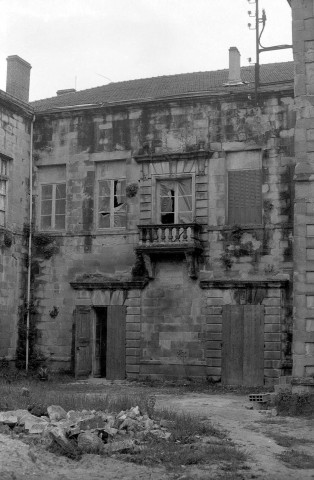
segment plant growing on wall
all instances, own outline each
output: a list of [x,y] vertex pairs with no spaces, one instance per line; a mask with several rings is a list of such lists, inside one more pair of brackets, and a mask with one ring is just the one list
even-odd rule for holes
[[[236,259],[243,257],[250,256],[256,261],[257,257],[260,247],[254,248],[252,240],[244,241],[243,235],[248,232],[238,225],[234,225],[232,229],[233,230],[227,229],[223,231],[224,241],[225,246],[224,251],[220,257],[220,259],[225,268],[226,269],[230,269]],[[256,232],[252,232],[251,237],[256,237]]]
[[136,258],[135,263],[132,269],[132,277],[134,278],[138,277],[145,278],[149,275],[148,274],[143,257],[144,256],[140,253],[136,253]]
[[137,192],[138,192],[138,188],[139,188],[137,183],[131,183],[126,186],[126,195],[128,198],[132,198],[132,197],[136,196]]
[[54,237],[50,236],[46,233],[36,232],[33,236],[34,254],[37,255],[41,256],[47,259],[51,258],[54,254],[58,252],[58,247],[55,241]]
[[33,302],[30,302],[29,307],[25,301],[24,304],[19,307],[18,334],[18,339],[15,364],[17,369],[25,369],[26,363],[26,345],[27,329],[26,325],[28,308],[30,313],[29,334],[28,336],[29,340],[29,371],[35,371],[46,361],[45,357],[36,345],[39,337],[39,332],[36,323],[36,317],[38,312]]

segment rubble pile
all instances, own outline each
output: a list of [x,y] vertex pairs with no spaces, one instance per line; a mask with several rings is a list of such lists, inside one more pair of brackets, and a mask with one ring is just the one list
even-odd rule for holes
[[168,440],[172,434],[167,430],[167,422],[163,420],[159,423],[150,418],[147,414],[142,415],[138,406],[122,411],[117,415],[95,410],[89,411],[85,410],[79,411],[71,410],[67,412],[61,407],[57,405],[51,405],[47,409],[30,407],[26,410],[19,410],[0,412],[0,433],[15,433],[22,437],[26,435],[40,438],[45,446],[49,447],[53,444],[57,445],[61,452],[76,459],[78,452],[87,453],[136,453],[147,435],[154,435],[159,438]]

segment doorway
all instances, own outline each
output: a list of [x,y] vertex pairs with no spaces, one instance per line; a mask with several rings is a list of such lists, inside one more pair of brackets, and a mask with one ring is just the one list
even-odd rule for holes
[[106,367],[107,345],[107,307],[95,307],[95,333],[94,350],[94,354],[93,377],[106,377]]
[[77,378],[85,378],[91,375],[94,377],[103,377],[112,380],[125,378],[125,315],[126,310],[125,306],[117,305],[113,305],[104,307],[79,306],[74,310],[75,326],[75,374]]

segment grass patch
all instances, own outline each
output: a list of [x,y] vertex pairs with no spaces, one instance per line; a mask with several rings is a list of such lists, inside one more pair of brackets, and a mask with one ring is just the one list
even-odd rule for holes
[[267,435],[271,438],[279,445],[286,448],[290,448],[299,445],[303,445],[310,444],[314,443],[314,440],[312,441],[308,439],[302,438],[298,438],[291,436],[268,432]]
[[202,444],[197,443],[193,444],[178,444],[174,441],[167,441],[160,439],[150,438],[139,453],[128,456],[128,460],[135,463],[149,466],[156,465],[162,465],[169,469],[175,469],[181,466],[202,465],[214,465],[221,464],[230,471],[234,471],[240,468],[246,459],[245,455],[233,446]]
[[275,405],[277,409],[279,415],[295,416],[314,417],[314,394],[305,393],[303,394],[294,394],[287,392],[280,392],[275,398]]
[[287,450],[282,453],[277,455],[278,458],[289,466],[289,467],[297,469],[313,469],[314,467],[314,457],[311,456],[301,452],[291,449],[292,450]]
[[157,409],[154,413],[153,418],[157,420],[167,420],[167,429],[171,432],[173,441],[184,443],[189,443],[197,437],[205,436],[216,437],[220,439],[226,439],[226,434],[216,428],[209,422],[204,420],[198,416],[183,412],[178,412],[168,409]]
[[135,463],[149,466],[152,465],[163,465],[169,470],[177,469],[182,466],[203,465],[217,465],[230,473],[235,475],[238,469],[242,468],[247,456],[235,447],[233,443],[228,440],[225,432],[219,430],[206,420],[201,417],[166,409],[157,409],[154,413],[154,420],[166,420],[167,428],[171,434],[170,439],[166,440],[150,435],[141,447],[140,451],[126,457],[127,460]]
[[[72,410],[98,410],[114,412],[125,410],[138,405],[141,411],[147,411],[147,407],[149,395],[142,392],[135,394],[115,394],[106,393],[105,387],[98,391],[92,393],[86,392],[86,388],[82,390],[78,389],[73,390],[66,388],[58,388],[54,382],[42,382],[31,379],[23,379],[25,380],[12,383],[1,382],[0,387],[0,411],[6,410],[25,409],[30,405],[41,405],[44,407],[51,405],[59,405],[67,411]],[[22,387],[29,388],[29,396],[22,396]]]

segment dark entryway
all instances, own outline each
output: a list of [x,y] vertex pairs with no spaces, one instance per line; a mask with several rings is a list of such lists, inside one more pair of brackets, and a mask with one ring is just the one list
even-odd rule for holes
[[95,356],[94,377],[106,377],[106,365],[107,343],[107,307],[96,307],[95,310],[96,317],[95,320]]
[[78,306],[74,312],[76,329],[75,342],[75,374],[77,378],[85,378],[92,374],[95,377],[104,377],[108,379],[125,379],[125,306],[116,305],[112,306],[102,307]]
[[260,305],[224,305],[223,310],[222,341],[222,383],[228,385],[242,385],[251,386],[264,384],[264,306]]

